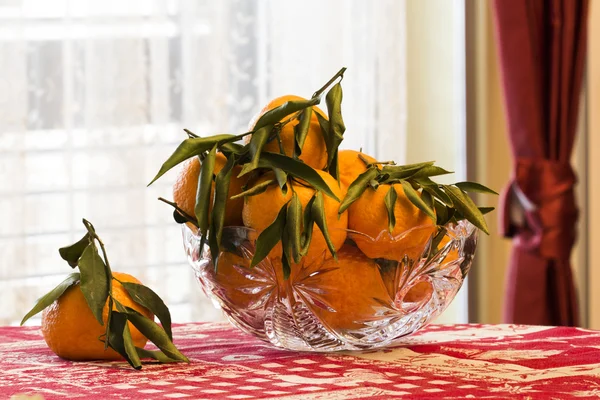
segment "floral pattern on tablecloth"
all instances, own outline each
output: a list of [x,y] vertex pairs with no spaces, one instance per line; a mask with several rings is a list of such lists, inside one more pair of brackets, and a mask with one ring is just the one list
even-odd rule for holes
[[576,328],[508,325],[432,325],[406,339],[406,344],[398,347],[363,352],[327,353],[299,353],[278,349],[222,323],[200,323],[174,326],[175,343],[191,360],[190,364],[145,364],[141,371],[135,371],[123,362],[69,362],[56,357],[46,346],[37,328],[0,327],[0,398],[9,398],[17,394],[42,395],[44,399],[86,398],[93,399],[352,399],[360,398],[379,399],[402,398],[441,399],[464,398],[484,399],[491,398],[563,399],[600,397],[600,332]]

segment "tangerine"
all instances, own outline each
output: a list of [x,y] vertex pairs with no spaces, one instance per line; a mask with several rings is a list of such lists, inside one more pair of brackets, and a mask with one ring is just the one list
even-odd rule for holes
[[306,277],[301,283],[304,288],[312,286],[319,290],[309,291],[305,289],[306,294],[315,296],[315,300],[306,303],[325,325],[338,332],[346,330],[365,328],[370,323],[384,318],[386,309],[392,311],[393,302],[381,278],[378,264],[364,255],[361,251],[352,245],[346,244],[337,252],[338,260],[331,258],[318,267],[317,271],[309,271],[305,273]]
[[[99,324],[88,305],[79,284],[79,282],[70,287],[52,304],[43,310],[41,329],[44,339],[51,350],[60,357],[69,360],[119,360],[123,358],[117,352],[110,348],[105,349],[105,343],[98,339],[105,334],[108,315],[108,299],[103,311],[104,326]],[[153,320],[153,315],[145,308],[135,303],[121,284],[116,280],[112,281],[112,292],[113,298],[125,306],[133,309]],[[129,327],[134,345],[140,348],[144,347],[148,339],[129,322]],[[112,272],[113,277],[123,282],[131,282],[140,284],[141,282],[132,276],[124,273]],[[113,306],[114,311],[117,306]]]
[[420,281],[410,288],[410,290],[404,295],[403,301],[408,302],[420,303],[429,298],[430,298],[433,292],[433,287],[431,283],[427,281]]
[[[245,226],[256,230],[258,235],[275,220],[282,206],[292,198],[292,192],[296,192],[302,206],[303,210],[315,193],[315,189],[300,182],[292,180],[288,184],[288,192],[284,195],[279,186],[275,184],[268,187],[266,191],[257,195],[250,196],[245,199],[242,216]],[[344,212],[338,217],[339,201],[324,194],[324,208],[327,226],[332,243],[336,250],[342,246],[346,238],[348,223],[348,213]],[[330,255],[325,238],[319,228],[314,227],[311,242],[304,261],[310,261],[324,254],[327,259]],[[322,171],[317,171],[336,196],[341,200],[345,194],[345,187],[340,187],[335,179],[327,173]],[[269,256],[273,257],[281,256],[282,248],[280,242],[273,250]],[[257,180],[256,185],[272,178],[271,175],[267,174]]]
[[[198,184],[201,164],[198,157],[193,157],[184,162],[181,166],[173,188],[173,193],[174,203],[186,213],[191,216],[195,216],[195,208]],[[242,188],[246,182],[246,178],[239,178],[238,175],[241,170],[241,166],[235,166],[232,172],[229,188],[229,197],[226,203],[224,225],[227,226],[240,226],[243,224],[242,219],[243,198],[231,199],[231,197],[242,192]],[[218,174],[225,165],[227,161],[226,157],[221,153],[217,153],[214,168],[214,174]],[[214,192],[214,181],[212,184],[211,199]],[[212,203],[209,209],[212,210]]]
[[367,170],[367,167],[364,162],[359,156],[360,155],[370,163],[374,163],[378,161],[374,158],[361,152],[353,150],[340,150],[338,154],[339,172],[340,182],[347,187],[361,174]]
[[393,187],[397,195],[394,211],[396,222],[391,233],[388,229],[388,214],[385,202],[385,197],[391,185],[383,184],[375,190],[367,188],[362,194],[348,209],[349,214],[348,229],[361,233],[353,236],[354,241],[363,253],[370,258],[381,258],[399,261],[406,255],[413,260],[421,256],[429,239],[436,229],[436,225],[429,216],[416,207],[406,196],[401,184],[394,184]]
[[[326,115],[318,106],[313,106],[313,111],[307,135],[299,159],[303,161],[308,165],[316,169],[320,169],[324,168],[327,162],[327,151],[324,136],[317,117],[314,113],[318,113],[322,116],[327,119]],[[294,119],[282,127],[280,132],[280,136],[285,155],[292,157],[294,152],[295,144],[295,136],[294,127],[299,124],[299,119]],[[260,117],[268,111],[284,104],[289,101],[296,101],[305,100],[304,98],[293,95],[286,95],[274,99],[264,106],[262,110],[253,117],[249,124],[249,129],[252,130]],[[280,149],[276,139],[267,143],[263,149],[265,151],[279,153]],[[248,135],[244,139],[247,144],[250,140],[252,135]]]

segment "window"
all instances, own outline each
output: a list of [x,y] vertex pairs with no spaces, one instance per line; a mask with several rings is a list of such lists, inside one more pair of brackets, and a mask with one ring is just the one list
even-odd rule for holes
[[[461,134],[459,114],[465,111],[455,89],[462,86],[460,60],[464,45],[446,32],[460,32],[462,22],[454,16],[449,24],[439,19],[462,2],[429,1],[423,2],[353,0],[289,2],[269,0],[246,1],[86,1],[0,0],[0,255],[0,324],[16,323],[39,296],[59,282],[66,272],[66,265],[58,256],[57,249],[78,239],[83,234],[81,217],[91,220],[104,240],[114,269],[132,274],[157,291],[170,306],[175,321],[212,320],[221,318],[204,297],[186,263],[179,226],[172,221],[169,207],[155,200],[160,196],[171,198],[172,172],[147,189],[146,185],[183,136],[183,127],[202,135],[243,131],[254,113],[273,97],[294,92],[307,97],[343,65],[349,67],[344,80],[344,114],[348,131],[344,147],[363,148],[366,152],[403,162],[434,156],[423,143],[435,132],[454,146]],[[455,81],[450,87],[436,88],[435,74],[450,67],[451,74],[439,76]],[[438,109],[427,110],[426,102],[433,100],[431,104],[448,112],[429,125]],[[437,161],[460,165],[460,151]],[[407,73],[419,73],[419,81],[407,82]],[[421,23],[439,25],[429,35]]]

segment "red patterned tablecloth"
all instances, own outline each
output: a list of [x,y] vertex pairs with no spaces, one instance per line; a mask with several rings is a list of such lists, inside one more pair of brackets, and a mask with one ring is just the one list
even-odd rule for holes
[[191,360],[191,364],[146,364],[140,372],[121,362],[70,362],[60,359],[48,350],[37,328],[0,327],[0,399],[9,398],[17,394],[39,394],[45,399],[84,398],[89,399],[337,399],[365,398],[374,399],[407,398],[521,398],[560,399],[600,397],[600,332],[574,328],[503,325],[432,325],[408,339],[406,346],[359,353],[302,353],[280,350],[221,323],[202,323],[174,326],[175,343]]

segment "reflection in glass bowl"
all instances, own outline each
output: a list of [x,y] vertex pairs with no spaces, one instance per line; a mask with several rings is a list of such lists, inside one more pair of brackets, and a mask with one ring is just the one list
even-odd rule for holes
[[[304,259],[293,266],[289,279],[284,279],[279,257],[268,257],[253,268],[249,268],[257,235],[255,231],[244,227],[226,227],[223,232],[222,249],[216,273],[207,244],[200,249],[200,238],[187,224],[182,224],[184,244],[188,259],[205,293],[225,314],[235,326],[273,345],[293,350],[316,351],[361,350],[401,343],[402,339],[429,323],[446,309],[460,288],[470,268],[477,243],[477,229],[465,220],[455,225],[447,225],[444,239],[433,242],[431,226],[416,227],[393,238],[386,232],[374,238],[348,230],[346,243],[338,252],[336,261],[328,252],[311,260]],[[368,240],[371,245],[384,244],[391,259],[369,259],[357,247]]]

